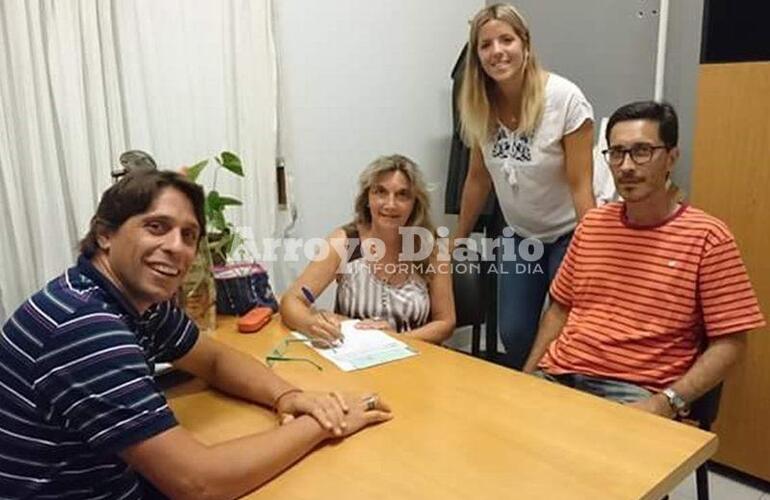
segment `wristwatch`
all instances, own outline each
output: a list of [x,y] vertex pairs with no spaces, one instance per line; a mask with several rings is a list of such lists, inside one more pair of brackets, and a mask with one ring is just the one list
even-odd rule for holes
[[689,414],[690,410],[689,404],[682,398],[680,394],[670,387],[663,390],[662,393],[667,399],[670,406],[677,416],[681,417],[685,417]]

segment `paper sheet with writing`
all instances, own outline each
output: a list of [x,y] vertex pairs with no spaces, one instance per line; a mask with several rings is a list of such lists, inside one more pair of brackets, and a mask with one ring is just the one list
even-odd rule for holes
[[[355,325],[359,320],[348,320],[341,323],[341,330],[345,340],[341,344],[332,348],[319,348],[313,347],[317,352],[344,371],[352,371],[378,365],[416,355],[418,352],[405,343],[390,336],[379,330],[366,330],[356,329]],[[306,336],[294,331],[295,336],[302,338]]]

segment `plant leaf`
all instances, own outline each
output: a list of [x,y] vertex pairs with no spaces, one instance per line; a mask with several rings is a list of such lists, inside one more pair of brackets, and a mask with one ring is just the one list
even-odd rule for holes
[[222,264],[226,263],[227,257],[230,252],[235,238],[235,235],[228,227],[220,232],[212,233],[208,233],[208,239],[209,249],[215,262],[215,263]]
[[207,198],[210,199],[218,201],[218,200],[220,196],[217,190],[212,190],[207,194]]
[[220,165],[229,171],[237,175],[242,177],[244,176],[243,172],[242,163],[239,157],[233,153],[226,151],[221,152],[221,161],[218,161]]
[[231,255],[237,251],[239,255],[238,261],[243,261],[247,260],[246,255],[248,252],[245,245],[246,241],[244,237],[237,231],[233,231],[233,239],[230,250]]
[[221,206],[219,193],[214,189],[207,194],[204,207],[207,219],[211,219],[214,215],[215,212],[221,212]]
[[239,200],[231,197],[224,196],[220,196],[219,198],[219,202],[221,207],[230,206],[241,206],[242,204],[243,203]]
[[197,178],[206,166],[208,164],[208,160],[204,160],[199,162],[192,166],[187,168],[186,173],[187,178],[193,182],[197,182]]
[[212,213],[210,220],[211,223],[214,228],[220,231],[225,231],[227,228],[227,224],[225,220],[224,216],[221,210]]

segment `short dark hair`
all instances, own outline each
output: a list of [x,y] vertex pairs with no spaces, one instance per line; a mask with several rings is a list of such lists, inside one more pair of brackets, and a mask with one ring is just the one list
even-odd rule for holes
[[131,217],[146,212],[163,189],[171,186],[183,193],[191,202],[195,216],[200,228],[200,235],[205,234],[204,193],[200,186],[179,173],[167,170],[137,170],[124,175],[119,181],[104,192],[102,196],[95,215],[91,219],[89,231],[79,243],[79,250],[87,258],[93,257],[99,248],[97,236],[105,231],[114,231],[120,228],[125,221]]
[[610,116],[605,133],[605,137],[609,146],[610,135],[613,127],[619,122],[634,120],[650,120],[658,123],[659,127],[659,136],[667,148],[673,148],[677,146],[678,142],[678,117],[672,105],[666,102],[644,101],[640,101],[624,105],[619,108]]

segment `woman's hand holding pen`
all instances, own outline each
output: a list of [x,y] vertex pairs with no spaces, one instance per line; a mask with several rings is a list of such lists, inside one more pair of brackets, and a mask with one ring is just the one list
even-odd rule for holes
[[321,346],[326,346],[333,345],[342,341],[341,325],[342,317],[330,312],[321,310],[314,310],[312,314],[311,322],[307,332],[311,336],[325,341]]
[[345,318],[330,312],[315,309],[316,295],[308,285],[302,285],[300,288],[301,297],[305,302],[311,314],[310,323],[304,333],[324,341],[323,343],[313,343],[317,347],[327,347],[335,345],[343,340],[343,336],[341,330],[341,323]]

